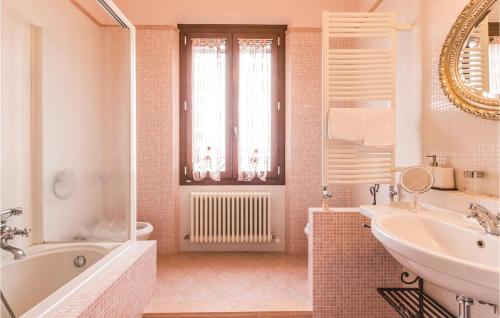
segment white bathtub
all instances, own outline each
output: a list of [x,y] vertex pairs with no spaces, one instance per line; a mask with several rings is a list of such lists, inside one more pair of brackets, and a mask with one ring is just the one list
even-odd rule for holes
[[[26,257],[21,260],[14,261],[10,254],[2,253],[1,274],[1,290],[16,317],[40,317],[56,306],[73,291],[106,264],[105,256],[114,250],[122,250],[116,248],[122,243],[66,243],[64,244],[46,244],[36,245],[25,249]],[[86,260],[85,266],[80,267],[75,266],[74,261],[77,256],[84,256]],[[1,317],[11,317],[2,303]]]

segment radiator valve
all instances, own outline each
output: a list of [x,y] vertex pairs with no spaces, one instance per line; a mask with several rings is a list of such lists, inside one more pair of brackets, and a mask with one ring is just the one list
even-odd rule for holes
[[280,241],[280,235],[277,233],[276,233],[272,235],[272,239],[276,242],[274,243],[279,243]]

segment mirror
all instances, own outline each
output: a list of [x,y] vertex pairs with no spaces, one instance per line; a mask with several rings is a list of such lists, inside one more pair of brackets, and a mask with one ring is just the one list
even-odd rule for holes
[[441,85],[449,100],[462,110],[486,119],[500,120],[500,58],[499,13],[500,9],[498,0],[471,0],[462,11],[449,33],[442,49],[439,68]]
[[496,99],[500,98],[500,37],[498,36],[499,16],[499,2],[497,0],[484,17],[476,25],[469,34],[460,51],[460,57],[458,67],[460,79],[466,87],[474,93],[482,96],[486,98],[492,98]]
[[429,190],[432,186],[434,182],[434,177],[432,172],[428,169],[424,167],[420,166],[414,166],[405,169],[401,172],[400,179],[400,183],[404,190],[410,193],[415,194],[420,194],[425,192]]

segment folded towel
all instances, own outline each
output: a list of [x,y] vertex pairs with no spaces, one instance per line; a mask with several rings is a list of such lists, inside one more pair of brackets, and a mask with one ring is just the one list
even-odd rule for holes
[[333,140],[346,141],[355,144],[362,144],[366,146],[389,146],[394,145],[395,132],[394,129],[394,111],[390,108],[330,108],[328,114],[328,137]]

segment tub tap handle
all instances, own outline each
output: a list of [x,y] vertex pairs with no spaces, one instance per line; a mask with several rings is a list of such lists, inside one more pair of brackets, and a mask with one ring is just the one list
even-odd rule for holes
[[332,197],[332,193],[328,191],[328,187],[327,186],[323,186],[322,197],[324,199],[328,199]]
[[0,217],[1,221],[5,221],[7,219],[12,216],[19,215],[20,215],[23,213],[23,209],[20,207],[15,207],[17,208],[13,208],[1,211],[0,213]]

